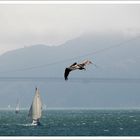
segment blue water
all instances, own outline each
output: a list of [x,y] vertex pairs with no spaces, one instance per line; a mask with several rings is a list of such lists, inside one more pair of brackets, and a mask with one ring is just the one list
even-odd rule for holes
[[27,117],[28,111],[23,111],[21,110],[19,114],[15,114],[15,112],[13,111],[0,111],[0,135],[3,136],[140,136],[140,110],[51,110],[43,111],[43,113],[41,121],[42,125],[40,126],[31,126],[31,120]]

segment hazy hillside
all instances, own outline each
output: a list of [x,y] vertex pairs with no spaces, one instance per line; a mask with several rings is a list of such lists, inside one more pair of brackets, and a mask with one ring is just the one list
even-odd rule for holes
[[[87,71],[83,72],[76,71],[71,74],[69,78],[78,77],[117,77],[136,78],[140,78],[140,73],[139,75],[140,67],[139,58],[140,46],[140,39],[134,40],[121,45],[109,50],[107,49],[103,50],[104,48],[118,44],[128,39],[121,35],[107,35],[105,36],[86,35],[81,37],[71,40],[60,46],[49,46],[40,44],[8,52],[0,56],[0,76],[3,77],[15,76],[24,77],[32,76],[37,77],[63,77],[65,67],[76,61],[79,62],[85,59],[90,59],[98,65],[98,68],[96,68],[92,65],[88,67]],[[138,94],[139,88],[138,90],[139,85],[133,85],[132,89],[126,88],[120,84],[116,86],[113,84],[109,85],[93,83],[87,84],[82,83],[60,82],[41,82],[33,81],[29,82],[23,81],[10,81],[8,82],[4,81],[0,81],[0,98],[1,106],[7,106],[7,104],[12,104],[13,106],[16,101],[17,97],[21,98],[21,102],[22,106],[27,106],[31,103],[32,97],[34,93],[34,87],[39,86],[42,93],[43,99],[46,104],[50,107],[106,107],[104,106],[110,107],[127,106],[130,102],[130,98],[133,99],[131,106],[138,106],[140,96]],[[132,98],[132,97],[133,88],[135,88],[137,92],[133,94],[137,94]],[[102,51],[95,53],[93,53],[101,49]],[[126,98],[126,93],[128,93],[128,98]],[[108,95],[108,99],[106,95]]]
[[[24,47],[24,48],[8,52],[0,56],[0,76],[53,76],[62,77],[63,75],[64,68],[68,65],[76,61],[80,62],[85,59],[90,59],[94,62],[101,67],[93,71],[88,73],[92,74],[94,76],[111,76],[116,76],[115,77],[124,75],[124,76],[138,76],[135,70],[140,68],[137,62],[139,59],[139,50],[140,41],[136,40],[122,45],[112,49],[94,53],[95,52],[104,48],[115,45],[128,39],[116,35],[104,36],[87,36],[83,36],[78,38],[74,40],[71,40],[64,44],[60,46],[35,45],[36,46]],[[84,55],[88,54],[93,52],[93,54],[85,56]],[[36,68],[30,69],[30,68],[38,66]],[[92,65],[92,69],[94,68]]]

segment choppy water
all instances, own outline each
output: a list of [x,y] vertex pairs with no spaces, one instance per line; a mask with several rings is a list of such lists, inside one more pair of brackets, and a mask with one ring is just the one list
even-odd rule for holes
[[43,112],[43,115],[41,121],[42,125],[40,126],[31,126],[31,120],[27,117],[28,111],[22,111],[21,110],[19,114],[17,114],[16,115],[14,111],[0,111],[0,135],[3,136],[140,136],[140,110],[48,110]]

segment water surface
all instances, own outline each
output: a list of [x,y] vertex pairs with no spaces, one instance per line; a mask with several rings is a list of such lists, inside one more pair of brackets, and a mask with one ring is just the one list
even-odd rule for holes
[[12,111],[8,111],[4,110],[0,112],[0,135],[3,136],[140,136],[140,110],[51,110],[43,111],[43,114],[41,120],[41,126],[33,126],[31,125],[31,121],[28,117],[28,111],[24,110],[21,110],[19,114],[15,114],[15,112],[11,110]]

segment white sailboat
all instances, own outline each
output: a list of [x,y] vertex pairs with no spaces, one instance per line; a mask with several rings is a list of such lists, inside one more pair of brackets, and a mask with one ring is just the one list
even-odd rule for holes
[[16,109],[15,107],[15,112],[16,114],[19,113],[19,100],[17,100]]
[[42,112],[42,104],[39,90],[37,89],[39,88],[36,88],[35,93],[35,95],[31,106],[29,112],[28,117],[29,115],[32,119],[32,125],[40,125],[40,123],[39,119],[41,118]]

